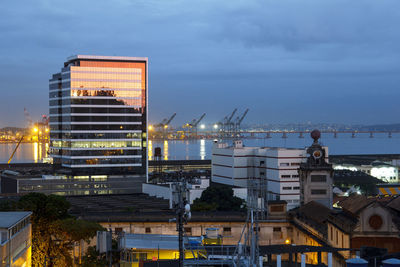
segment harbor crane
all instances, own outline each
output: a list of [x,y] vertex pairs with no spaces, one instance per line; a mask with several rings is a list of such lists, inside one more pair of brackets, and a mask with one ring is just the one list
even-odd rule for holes
[[187,123],[182,127],[188,129],[188,131],[190,134],[194,134],[197,135],[197,128],[199,124],[203,119],[205,117],[206,113],[203,113],[198,119],[194,119],[189,123]]
[[237,108],[235,108],[231,114],[226,116],[222,119],[223,120],[219,122],[215,125],[218,125],[220,129],[220,131],[226,131],[227,129],[227,127],[230,123],[233,117],[237,110]]
[[167,129],[172,120],[175,118],[176,114],[175,112],[169,119],[165,118],[159,123],[155,125],[154,126],[154,127],[159,128]]
[[223,136],[229,136],[229,135],[234,129],[235,124],[232,121],[232,119],[237,111],[237,108],[235,108],[231,114],[224,117],[224,119],[216,124],[219,129],[219,130]]
[[[165,139],[168,135],[169,126],[172,120],[175,118],[176,114],[175,112],[171,117],[167,118],[165,118],[159,123],[154,125],[154,127],[156,130],[156,134],[159,135],[161,134],[161,138]],[[149,130],[151,130],[151,126],[149,126]]]
[[242,122],[247,114],[249,110],[248,107],[240,118],[239,116],[235,119],[234,124],[235,130],[235,134],[238,135],[240,131],[240,126]]

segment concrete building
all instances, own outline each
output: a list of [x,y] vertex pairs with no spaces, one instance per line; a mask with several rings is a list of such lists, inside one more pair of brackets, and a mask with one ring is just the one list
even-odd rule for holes
[[[243,145],[242,141],[235,141],[232,147],[225,143],[215,143],[212,149],[212,182],[230,185],[234,187],[247,187],[248,181],[252,179],[266,180],[266,195],[269,200],[286,200],[288,210],[297,207],[300,203],[300,190],[298,169],[301,163],[305,160],[306,153],[305,149],[291,148],[265,147],[247,147]],[[324,148],[326,152],[327,157],[327,148]]]
[[[103,205],[98,202],[99,196],[76,196],[67,198],[72,204],[71,210],[72,214],[86,220],[98,222],[105,228],[117,233],[140,235],[144,234],[157,235],[177,235],[176,223],[170,220],[176,216],[175,211],[167,209],[169,201],[163,200],[151,200],[161,203],[156,205],[149,205],[149,200],[144,201],[138,196],[135,201],[132,194],[123,199],[118,196],[110,196],[110,200]],[[297,245],[288,247],[304,248],[306,246],[313,246],[306,254],[306,262],[310,264],[328,263],[328,255],[326,251],[332,248],[326,240],[324,235],[318,233],[318,230],[307,224],[307,222],[301,224],[293,221],[294,217],[286,215],[286,201],[269,201],[268,206],[268,218],[259,222],[259,243],[265,261],[267,252],[275,246],[291,244]],[[206,212],[192,212],[192,217],[184,226],[185,236],[192,237],[198,237],[206,234],[208,228],[214,228],[221,237],[223,246],[236,246],[241,238],[244,230],[246,235],[246,213],[229,211],[210,211]],[[339,264],[349,257],[349,253],[343,255],[336,252],[333,256],[335,266],[343,266]],[[143,259],[152,259],[154,255],[150,250],[141,255]],[[281,251],[273,254],[282,254],[282,260],[289,260],[288,254]],[[126,212],[124,204],[133,208],[134,212]],[[321,204],[315,203],[324,210],[332,211]],[[306,209],[310,214],[318,216],[312,209]],[[321,248],[320,252],[315,252],[314,248]],[[344,248],[348,248],[349,244],[344,242]],[[304,216],[298,215],[300,221]],[[122,202],[116,202],[117,198]],[[274,255],[272,260],[276,259]],[[315,227],[320,226],[318,223]]]
[[30,220],[31,212],[0,212],[0,267],[31,267],[31,225]]
[[129,174],[141,176],[146,176],[147,170],[147,140],[148,62],[148,58],[107,56],[77,55],[68,58],[60,72],[53,75],[49,82],[50,128],[50,153],[55,165],[63,168],[64,172],[73,175],[85,175],[89,173],[94,175],[119,174]]
[[338,206],[348,213],[353,215],[357,219],[351,233],[351,248],[355,249],[359,249],[364,246],[387,249],[388,253],[395,253],[400,251],[400,196],[388,197],[368,197],[361,195],[353,195],[338,202]]
[[320,137],[320,133],[317,129],[311,132],[311,136],[314,140],[313,144],[307,149],[307,157],[306,161],[300,164],[299,172],[300,180],[300,201],[302,206],[312,201],[316,201],[332,210],[333,188],[333,171],[332,164],[327,163],[327,156],[324,148],[319,144],[318,140]]
[[21,172],[13,172],[7,171],[1,173],[0,177],[1,183],[0,194],[25,194],[33,192],[48,194],[67,195],[90,195],[113,194],[120,194],[137,193],[141,192],[142,183],[145,181],[145,177],[135,177],[128,175],[88,175],[84,176],[52,175],[44,175]]

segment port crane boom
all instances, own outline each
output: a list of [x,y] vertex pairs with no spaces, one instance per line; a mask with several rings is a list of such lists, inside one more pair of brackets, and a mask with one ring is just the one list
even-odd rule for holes
[[164,125],[164,126],[168,126],[173,119],[175,118],[176,114],[175,112]]
[[176,115],[176,113],[174,113],[169,119],[165,118],[159,123],[153,126],[156,127],[160,128],[164,127],[162,128],[168,127],[168,126],[175,117]]
[[205,117],[206,113],[203,113],[199,119],[198,120],[194,119],[192,122],[192,127],[197,127],[200,122],[201,122],[204,117]]
[[247,114],[249,110],[248,107],[244,113],[243,113],[242,117],[238,118],[240,117],[237,118],[237,122],[236,122],[239,127],[241,123]]
[[233,117],[237,110],[237,108],[235,108],[229,117],[228,119],[227,117],[226,124],[229,124],[231,121]]
[[14,150],[7,163],[7,164],[11,164],[10,163],[12,160],[16,152],[24,137],[23,134],[16,146]]

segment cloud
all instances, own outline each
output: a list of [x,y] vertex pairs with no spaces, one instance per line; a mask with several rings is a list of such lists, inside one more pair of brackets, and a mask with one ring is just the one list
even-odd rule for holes
[[[0,33],[2,37],[0,44],[0,90],[14,89],[13,96],[36,90],[30,99],[32,113],[46,113],[48,82],[50,75],[60,69],[64,60],[72,54],[92,54],[146,56],[150,59],[150,100],[152,107],[150,114],[154,119],[162,119],[163,114],[171,112],[201,114],[205,106],[209,109],[208,118],[213,113],[226,113],[239,102],[243,107],[252,106],[259,111],[253,118],[262,121],[266,120],[261,111],[276,112],[275,120],[284,120],[288,111],[283,108],[287,103],[294,105],[301,95],[310,95],[318,91],[324,94],[314,96],[316,101],[324,102],[324,97],[329,96],[334,103],[325,110],[334,119],[338,113],[334,107],[344,106],[350,108],[356,94],[363,94],[363,101],[369,99],[384,110],[387,99],[379,96],[379,92],[389,92],[392,98],[399,97],[397,78],[400,68],[399,42],[400,4],[397,0],[365,0],[361,1],[341,0],[234,0],[230,1],[220,0],[117,0],[113,1],[3,0],[0,4]],[[289,115],[291,120],[299,119],[310,110],[309,103],[299,101],[295,111]],[[21,111],[26,103],[16,103],[15,108]],[[2,108],[0,102],[0,113],[10,112]],[[275,99],[269,105],[265,104],[268,99]],[[386,120],[396,120],[393,114]],[[340,94],[342,98],[334,98],[335,93]],[[356,120],[363,120],[358,114]],[[185,97],[185,103],[179,100]]]
[[220,16],[213,18],[218,30],[214,32],[217,38],[241,42],[248,47],[267,46],[280,46],[288,50],[293,50],[309,48],[316,45],[379,45],[393,45],[399,41],[398,26],[400,19],[400,1],[375,1],[371,0],[361,1],[319,1],[315,0],[297,1],[293,0],[275,1],[264,1],[254,0],[252,5],[244,5],[225,12],[221,12]]

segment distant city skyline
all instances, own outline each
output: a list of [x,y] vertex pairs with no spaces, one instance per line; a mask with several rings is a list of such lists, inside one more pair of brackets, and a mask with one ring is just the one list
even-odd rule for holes
[[375,1],[371,0],[361,1],[261,1],[257,0],[241,1],[196,1],[188,3],[184,1],[122,0],[110,2],[78,1],[7,1],[0,2],[0,32],[2,39],[0,46],[0,88],[3,93],[0,103],[0,127],[11,126],[24,127],[24,106],[35,120],[40,120],[42,114],[48,114],[48,82],[53,72],[66,57],[77,54],[149,57],[149,121],[153,123],[177,113],[173,125],[188,122],[206,112],[204,123],[210,124],[220,120],[236,107],[241,112],[250,107],[244,124],[263,123],[293,123],[318,122],[353,124],[385,124],[398,122],[400,91],[400,57],[399,44],[400,2],[393,0]]

